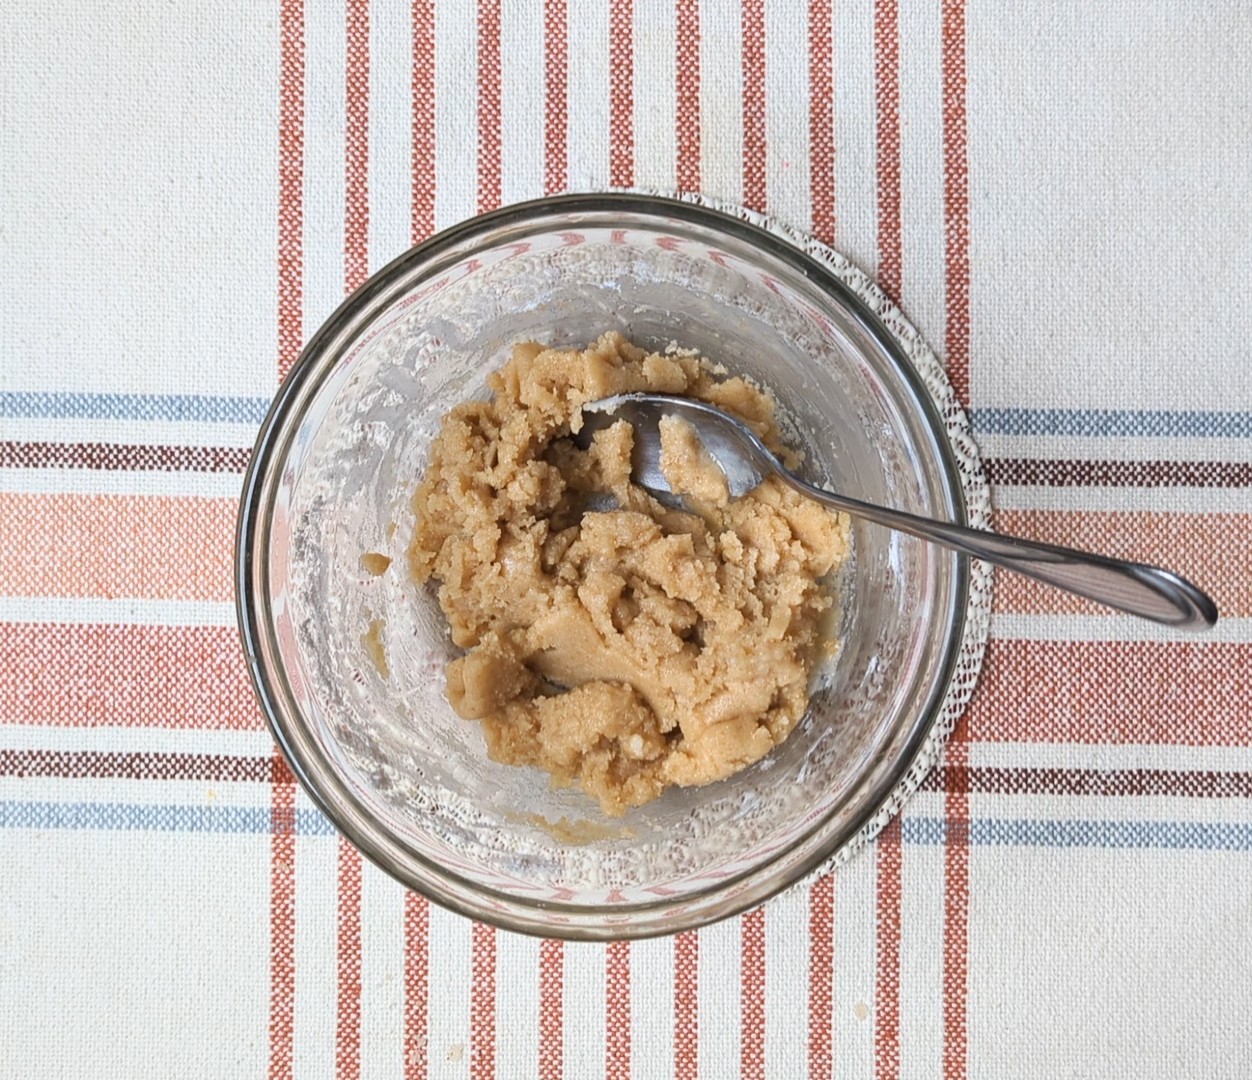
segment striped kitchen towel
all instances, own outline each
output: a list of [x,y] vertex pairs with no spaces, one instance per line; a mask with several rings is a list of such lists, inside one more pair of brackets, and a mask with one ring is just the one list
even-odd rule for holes
[[[762,1077],[1249,1076],[1252,997],[1252,321],[1251,19],[1235,0],[1026,0],[303,0],[37,4],[18,0],[0,12],[6,60],[0,118],[0,916],[0,1075],[15,1077]],[[253,435],[281,375],[348,289],[429,232],[506,201],[613,185],[686,190],[765,211],[834,245],[874,275],[944,359],[985,455],[1001,529],[1172,565],[1212,588],[1225,617],[1214,634],[1191,640],[1002,575],[982,683],[943,763],[874,846],[841,869],[740,918],[673,939],[594,947],[530,940],[469,923],[399,889],[335,836],[276,755],[251,694],[233,624],[231,554],[236,500]]]

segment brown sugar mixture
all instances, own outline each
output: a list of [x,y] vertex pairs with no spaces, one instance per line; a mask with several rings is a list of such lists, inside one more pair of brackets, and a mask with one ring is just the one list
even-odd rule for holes
[[481,721],[490,755],[502,763],[542,767],[559,783],[577,783],[611,816],[652,800],[672,785],[698,785],[725,778],[763,757],[789,734],[807,708],[811,671],[827,645],[821,630],[833,601],[826,579],[849,552],[849,522],[770,479],[741,499],[728,499],[725,479],[683,421],[662,422],[662,469],[675,492],[686,496],[692,513],[667,508],[630,481],[633,429],[624,421],[596,433],[589,449],[579,449],[569,436],[582,426],[582,404],[619,393],[646,391],[697,397],[742,418],[791,465],[797,460],[780,442],[772,397],[741,378],[723,378],[708,362],[690,355],[648,353],[612,332],[581,352],[519,344],[504,367],[488,377],[492,400],[464,402],[446,417],[413,502],[418,524],[408,556],[417,582],[435,580],[454,643],[467,651],[447,667],[447,697],[460,717]]

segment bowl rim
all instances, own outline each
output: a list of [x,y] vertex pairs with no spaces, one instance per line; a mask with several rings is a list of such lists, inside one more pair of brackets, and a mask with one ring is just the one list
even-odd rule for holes
[[[839,802],[769,859],[680,898],[607,906],[532,900],[483,885],[443,867],[394,836],[359,800],[312,740],[300,738],[300,712],[284,670],[266,663],[265,653],[275,653],[274,630],[265,599],[269,565],[255,553],[267,550],[277,479],[274,464],[285,462],[305,411],[344,353],[370,326],[374,309],[402,285],[405,291],[438,274],[440,258],[465,256],[467,243],[537,219],[583,214],[672,220],[726,234],[782,262],[842,307],[885,353],[918,406],[939,469],[940,487],[953,522],[968,522],[966,494],[945,424],[926,384],[896,337],[859,294],[788,235],[706,204],[658,194],[616,191],[566,194],[512,204],[471,218],[438,232],[388,263],[348,296],[308,340],[275,395],[260,426],[243,484],[235,538],[235,594],[237,623],[251,682],[276,744],[311,801],[359,852],[404,886],[457,913],[510,931],[573,940],[600,941],[668,935],[706,925],[753,908],[803,879],[856,841],[887,807],[935,730],[960,657],[971,587],[970,559],[955,554],[949,612],[937,612],[949,629],[932,689],[919,709],[896,765],[879,777],[858,811],[819,844],[810,843],[845,805]],[[813,849],[778,872],[787,855],[808,842]],[[332,800],[322,787],[334,788]]]

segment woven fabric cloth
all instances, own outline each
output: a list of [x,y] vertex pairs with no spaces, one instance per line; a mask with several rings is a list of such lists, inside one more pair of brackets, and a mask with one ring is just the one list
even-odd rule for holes
[[[729,2],[722,0],[410,0],[198,0],[120,5],[5,3],[0,140],[0,1075],[19,1077],[759,1077],[1248,1076],[1252,1064],[1252,581],[1252,306],[1252,22],[1236,0]],[[542,942],[472,924],[402,891],[340,842],[277,759],[249,687],[233,623],[231,553],[237,493],[254,433],[282,373],[347,290],[430,231],[506,201],[613,185],[687,190],[755,208],[831,243],[877,278],[944,360],[986,458],[1000,529],[1169,564],[1210,587],[1225,617],[1215,634],[1188,639],[1000,575],[984,678],[942,764],[878,841],[835,873],[738,919],[674,939],[601,947]]]

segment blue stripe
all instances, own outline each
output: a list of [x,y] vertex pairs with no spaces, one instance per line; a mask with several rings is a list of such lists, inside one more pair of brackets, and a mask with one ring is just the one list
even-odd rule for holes
[[[273,830],[273,816],[270,808],[226,806],[150,805],[89,803],[9,802],[0,802],[0,828],[20,829],[178,832],[232,834],[270,834]],[[332,835],[334,830],[328,819],[317,810],[296,810],[296,834],[306,836]]]
[[[1252,823],[1210,823],[1086,820],[1071,821],[979,818],[969,822],[969,841],[975,846],[1059,847],[1245,851],[1252,850]],[[0,802],[0,829],[135,831],[263,835],[273,832],[273,816],[270,808],[258,807],[27,802]],[[901,825],[905,843],[937,847],[946,841],[947,823],[942,817],[905,817]],[[328,819],[317,810],[296,810],[296,834],[303,836],[330,836],[335,831]]]
[[268,410],[270,399],[262,397],[171,395],[0,392],[0,418],[39,418],[158,421],[178,422],[259,424]]
[[928,846],[943,846],[946,842],[947,821],[943,818],[931,817],[905,817],[901,820],[902,839],[904,843]]
[[[975,846],[1061,847],[1246,851],[1252,850],[1252,823],[1210,823],[1086,820],[1072,821],[980,818],[969,822],[969,842]],[[947,824],[944,819],[932,817],[905,818],[902,824],[904,842],[922,845],[941,845],[946,841]]]
[[935,845],[943,846],[946,839],[946,819],[929,817],[904,817],[902,821],[902,837],[906,843],[930,846]]
[[[1030,409],[1020,408],[981,408],[970,411],[975,434],[1124,437],[1252,438],[1252,413],[1207,411]],[[47,418],[260,424],[271,402],[268,397],[70,393],[9,391],[0,393],[0,418]]]
[[1252,413],[1240,412],[1032,409],[1010,408],[980,408],[971,411],[971,422],[976,434],[1117,437],[1171,437],[1252,439]]

